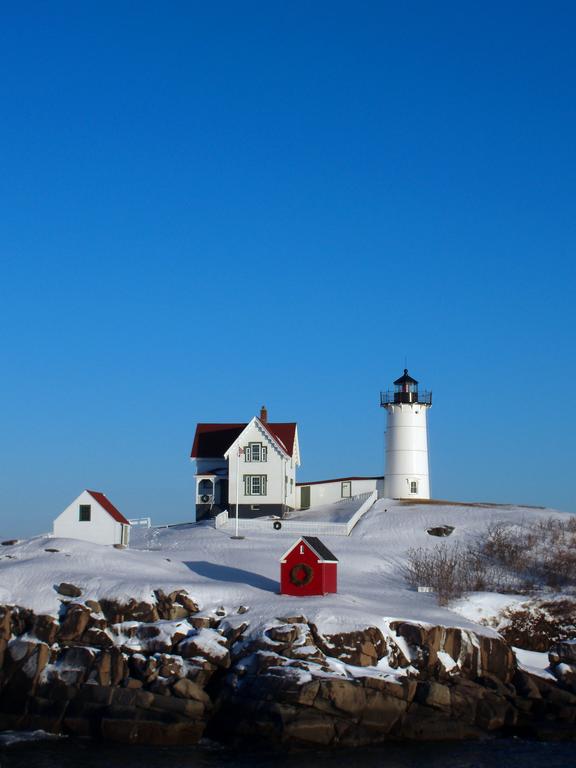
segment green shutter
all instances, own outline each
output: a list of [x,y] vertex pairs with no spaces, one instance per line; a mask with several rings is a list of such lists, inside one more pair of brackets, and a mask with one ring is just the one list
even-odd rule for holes
[[244,494],[247,495],[251,495],[251,476],[249,475],[244,475]]
[[261,460],[264,462],[268,461],[267,460],[267,446],[262,446],[261,449]]
[[262,495],[267,495],[267,477],[266,475],[262,475],[261,477]]
[[244,455],[246,463],[251,461],[251,450],[249,444],[244,450]]

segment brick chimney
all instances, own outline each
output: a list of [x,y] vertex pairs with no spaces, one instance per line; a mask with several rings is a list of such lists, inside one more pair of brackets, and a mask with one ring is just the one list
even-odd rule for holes
[[268,415],[266,407],[264,405],[261,407],[260,416],[260,421],[265,424],[266,424],[268,419]]

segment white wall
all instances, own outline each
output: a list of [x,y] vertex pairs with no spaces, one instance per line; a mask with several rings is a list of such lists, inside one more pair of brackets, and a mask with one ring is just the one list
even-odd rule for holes
[[[310,507],[333,503],[342,500],[342,479],[339,479],[320,483],[302,484],[298,486],[297,499],[297,508],[301,508],[301,488],[307,485],[310,489]],[[372,492],[374,490],[382,490],[383,486],[383,478],[365,478],[347,481],[351,483],[351,496]]]
[[[387,412],[385,480],[384,493],[387,498],[430,498],[428,453],[427,430],[427,406],[419,403],[409,404],[389,404],[386,408]],[[418,490],[415,494],[410,492],[411,481],[416,481]]]
[[[245,453],[240,458],[239,505],[247,504],[257,506],[268,504],[285,504],[290,507],[294,508],[296,503],[295,466],[295,459],[287,457],[279,450],[267,431],[254,419],[246,428],[239,439],[240,447],[245,448],[251,442],[259,442],[268,447],[267,460],[258,462],[246,461]],[[244,495],[244,475],[267,475],[267,492],[265,496]],[[237,442],[229,450],[229,505],[236,505]],[[285,493],[285,477],[289,478]]]
[[[112,518],[88,492],[85,491],[54,520],[53,527],[54,536],[64,538],[74,538],[99,544],[122,544],[122,530],[124,526]],[[91,508],[91,520],[87,522],[79,522],[79,508],[81,504],[89,504]]]

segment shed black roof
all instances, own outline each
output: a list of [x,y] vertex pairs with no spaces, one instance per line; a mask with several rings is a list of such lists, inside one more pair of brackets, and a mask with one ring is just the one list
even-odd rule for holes
[[405,383],[414,384],[418,384],[418,381],[408,375],[408,369],[404,369],[404,373],[401,377],[394,381],[394,385],[400,385]]
[[314,551],[322,560],[334,561],[338,560],[334,554],[323,544],[319,538],[307,536],[303,536],[302,538]]

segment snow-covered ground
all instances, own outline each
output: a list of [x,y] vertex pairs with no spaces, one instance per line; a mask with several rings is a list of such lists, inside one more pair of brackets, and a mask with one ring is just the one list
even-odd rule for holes
[[131,548],[124,551],[74,540],[39,537],[0,549],[0,603],[17,604],[42,613],[58,614],[60,599],[54,587],[61,582],[71,582],[83,590],[82,599],[110,597],[125,601],[131,598],[152,601],[155,588],[170,592],[184,587],[198,602],[202,611],[210,612],[221,606],[233,613],[241,605],[247,606],[251,629],[256,630],[274,617],[304,615],[326,633],[351,630],[371,625],[384,629],[390,620],[401,619],[468,628],[493,636],[495,630],[477,623],[520,598],[484,593],[470,596],[449,608],[437,606],[435,594],[419,593],[407,585],[402,574],[408,549],[416,547],[435,547],[441,540],[429,535],[426,529],[446,524],[455,528],[449,542],[465,542],[485,532],[488,523],[534,521],[555,516],[565,517],[565,513],[528,507],[443,504],[408,505],[380,499],[348,536],[322,536],[323,541],[339,559],[339,593],[323,597],[297,598],[279,595],[279,558],[296,538],[282,530],[271,533],[247,532],[244,540],[232,540],[228,532],[214,529],[210,524],[166,529],[134,530]]
[[330,504],[319,505],[305,510],[295,510],[289,513],[288,520],[299,520],[313,522],[339,522],[344,523],[348,521],[359,508],[364,500],[364,495],[361,499],[357,498],[352,498],[343,500]]

